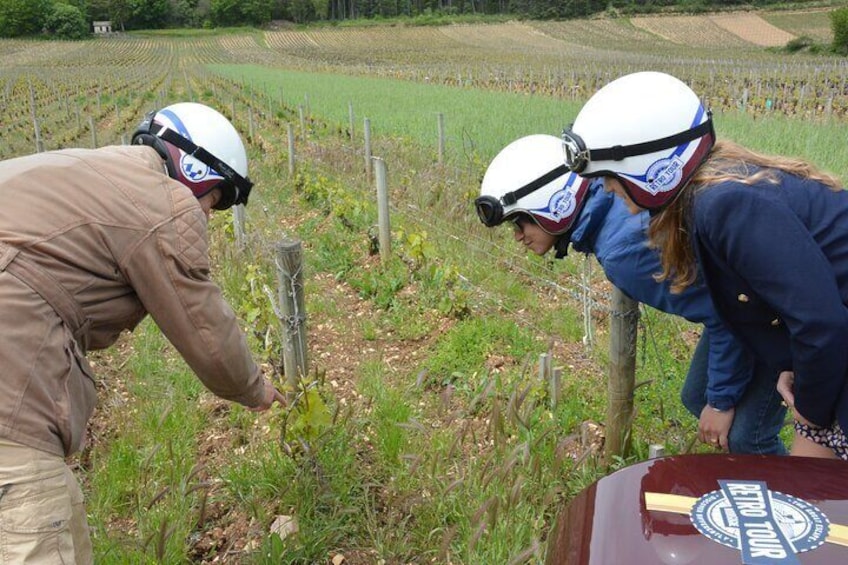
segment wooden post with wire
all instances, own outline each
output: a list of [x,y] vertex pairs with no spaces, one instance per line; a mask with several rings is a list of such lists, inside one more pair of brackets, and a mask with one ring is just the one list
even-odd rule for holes
[[306,140],[307,132],[306,125],[305,110],[303,105],[299,105],[298,108],[299,119],[302,139]]
[[352,102],[348,102],[348,107],[349,129],[349,140],[354,143],[354,111]]
[[627,296],[617,288],[613,287],[611,302],[610,331],[610,360],[606,422],[605,459],[610,463],[615,456],[626,457],[629,453],[632,443],[631,431],[634,408],[634,399],[637,335],[639,315],[638,303]]
[[560,400],[561,392],[562,374],[563,370],[562,367],[555,367],[550,370],[550,375],[548,379],[548,386],[549,406],[551,411],[555,411],[558,407]]
[[29,95],[31,115],[33,123],[35,140],[35,148],[37,153],[44,152],[44,145],[41,136],[41,131],[37,116],[35,97],[33,85],[29,81]]
[[291,123],[287,123],[288,152],[288,170],[290,175],[293,175],[295,172],[295,136],[293,127]]
[[389,206],[387,182],[387,168],[384,160],[378,157],[373,158],[375,174],[378,207],[379,249],[381,262],[385,264],[390,259],[391,253],[391,246],[390,223]]
[[98,146],[97,135],[95,122],[93,116],[89,116],[89,125],[92,141],[92,148],[97,148]]
[[243,204],[238,204],[232,207],[233,215],[233,224],[236,246],[239,251],[243,251],[245,247],[246,243],[245,212],[245,208]]
[[366,179],[370,179],[372,174],[372,159],[371,136],[371,127],[369,118],[364,118],[364,151],[366,175]]
[[278,302],[280,306],[280,316],[283,328],[283,367],[289,391],[297,390],[299,380],[307,374],[308,368],[306,352],[306,330],[305,323],[306,317],[304,293],[302,261],[302,245],[300,240],[284,239],[275,245],[278,282]]

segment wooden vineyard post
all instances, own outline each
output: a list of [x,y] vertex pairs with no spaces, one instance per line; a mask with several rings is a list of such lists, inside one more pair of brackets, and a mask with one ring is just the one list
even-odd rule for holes
[[232,207],[234,233],[237,250],[240,252],[244,250],[246,244],[245,207],[243,204],[238,204]]
[[34,89],[31,82],[29,84],[29,91],[31,115],[33,123],[35,140],[35,148],[37,153],[40,153],[44,151],[44,145],[41,136],[41,132],[37,116]]
[[366,179],[370,179],[372,172],[372,160],[371,137],[371,127],[369,118],[364,118],[364,152],[366,172]]
[[278,281],[278,300],[283,328],[283,367],[289,391],[297,390],[299,380],[307,374],[308,368],[306,352],[306,330],[305,323],[306,317],[302,267],[302,245],[300,240],[285,239],[276,244],[276,257]]
[[349,102],[348,105],[349,130],[349,139],[353,144],[354,140],[354,111],[352,102]]
[[288,154],[288,167],[289,175],[293,175],[295,172],[295,136],[293,127],[291,123],[287,123]]
[[306,139],[307,130],[306,129],[306,124],[304,107],[301,104],[298,108],[300,126],[302,139]]
[[97,137],[96,128],[93,116],[89,116],[89,126],[91,134],[92,142],[92,148],[97,148],[98,144]]
[[615,456],[625,457],[629,454],[631,443],[631,432],[634,404],[634,397],[637,333],[639,316],[638,303],[614,287],[611,300],[610,335],[610,365],[608,383],[605,450],[605,459],[609,464]]
[[391,246],[390,223],[387,181],[387,168],[384,160],[378,157],[374,157],[375,175],[378,206],[379,248],[381,263],[387,263],[391,256]]

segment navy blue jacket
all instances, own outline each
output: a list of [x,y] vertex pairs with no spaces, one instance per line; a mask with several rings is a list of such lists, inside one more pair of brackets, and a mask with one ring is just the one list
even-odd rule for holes
[[608,279],[628,297],[664,312],[678,315],[692,322],[702,323],[709,335],[709,344],[707,401],[717,408],[726,409],[736,405],[752,377],[752,361],[750,356],[722,323],[716,313],[706,287],[702,285],[694,286],[679,294],[672,294],[668,282],[657,283],[652,276],[662,271],[658,253],[648,247],[646,232],[649,220],[647,212],[634,215],[630,213],[622,199],[604,191],[602,180],[591,183],[586,203],[577,220],[571,238],[573,248],[579,252],[595,254]]
[[848,378],[848,192],[832,190],[817,182],[781,174],[779,184],[763,182],[752,186],[727,181],[696,193],[691,231],[698,259],[718,312],[734,332],[759,358],[779,370],[794,370],[795,406],[802,416],[820,426],[830,426],[837,418],[843,430],[848,430]]

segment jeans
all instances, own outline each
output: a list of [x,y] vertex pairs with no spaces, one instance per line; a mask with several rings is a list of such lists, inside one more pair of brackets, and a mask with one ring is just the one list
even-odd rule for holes
[[[755,362],[753,377],[735,408],[734,419],[729,432],[729,452],[734,453],[772,454],[787,455],[787,450],[779,436],[786,416],[786,408],[781,404],[782,399],[776,389],[778,373],[759,362]],[[682,403],[696,418],[700,418],[701,411],[706,405],[707,372],[709,348],[709,339],[705,331],[695,348],[681,393]]]

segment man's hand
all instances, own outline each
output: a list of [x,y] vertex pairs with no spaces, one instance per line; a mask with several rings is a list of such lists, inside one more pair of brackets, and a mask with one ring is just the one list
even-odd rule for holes
[[256,412],[264,411],[270,408],[275,401],[279,402],[281,405],[286,406],[286,398],[273,384],[268,378],[264,378],[264,397],[262,403],[254,407],[248,407],[248,410]]
[[700,441],[722,451],[729,451],[728,435],[734,418],[735,409],[731,408],[722,411],[718,411],[707,404],[703,409],[700,415],[698,437]]

